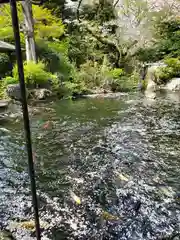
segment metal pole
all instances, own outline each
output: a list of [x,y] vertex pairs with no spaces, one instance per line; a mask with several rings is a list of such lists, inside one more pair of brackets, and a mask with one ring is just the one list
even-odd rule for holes
[[31,136],[29,118],[27,103],[26,95],[26,91],[24,77],[24,73],[22,56],[20,40],[19,27],[17,11],[16,0],[10,0],[11,12],[12,18],[12,22],[14,34],[16,50],[16,54],[17,60],[18,69],[20,85],[22,102],[22,107],[24,123],[25,134],[28,157],[29,173],[31,184],[32,200],[34,211],[35,220],[36,234],[37,240],[41,240],[40,232],[39,215],[38,210],[38,206],[36,190],[35,173],[34,168],[32,151]]

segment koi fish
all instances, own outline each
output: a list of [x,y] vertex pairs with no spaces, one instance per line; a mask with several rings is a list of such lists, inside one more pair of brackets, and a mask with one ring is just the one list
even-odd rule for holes
[[75,202],[79,205],[81,204],[81,200],[80,199],[74,192],[70,191],[70,195]]
[[50,126],[50,121],[48,121],[43,125],[43,129],[48,129]]

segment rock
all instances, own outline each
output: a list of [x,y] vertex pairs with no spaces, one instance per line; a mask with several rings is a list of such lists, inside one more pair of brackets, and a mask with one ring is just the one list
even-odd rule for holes
[[176,193],[175,192],[174,197],[175,199],[180,202],[180,192]]
[[0,109],[6,109],[7,108],[9,104],[9,100],[0,100]]
[[166,84],[164,88],[167,90],[174,91],[180,91],[180,78],[174,78],[172,79]]
[[35,89],[31,91],[31,97],[37,100],[43,100],[51,96],[52,96],[52,92],[50,90],[43,88],[39,89]]
[[146,89],[147,91],[151,91],[154,92],[158,90],[159,88],[156,83],[156,72],[158,68],[164,67],[166,66],[165,64],[161,62],[156,62],[158,63],[153,63],[149,64],[149,66],[147,70],[147,73],[145,79],[147,83],[147,87]]
[[[19,101],[21,101],[22,98],[21,95],[20,85],[18,84],[10,84],[9,86],[8,84],[6,91],[9,98]],[[29,96],[27,89],[26,90],[26,95],[28,99],[28,94]]]
[[157,91],[158,87],[156,83],[150,79],[148,79],[147,87],[146,90],[148,91],[152,91],[153,92]]
[[147,83],[147,87],[146,90],[149,91],[156,91],[157,89],[157,84],[155,82],[156,80],[155,73],[157,69],[157,66],[153,66],[149,68],[148,67],[146,78]]

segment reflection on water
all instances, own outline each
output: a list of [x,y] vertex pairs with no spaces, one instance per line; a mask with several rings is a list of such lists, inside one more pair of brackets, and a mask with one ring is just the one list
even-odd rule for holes
[[[49,226],[42,233],[44,239],[113,239],[138,240],[161,239],[175,236],[180,230],[180,201],[177,197],[180,193],[180,164],[178,156],[180,155],[180,132],[179,107],[178,102],[172,103],[169,99],[165,100],[161,97],[151,101],[146,101],[142,98],[137,96],[125,96],[120,100],[97,99],[72,101],[61,101],[47,105],[52,111],[41,110],[41,114],[34,115],[31,120],[34,158],[37,175],[38,195],[40,203],[40,220],[47,222]],[[9,132],[0,130],[0,220],[2,227],[10,230],[14,229],[14,235],[18,239],[34,239],[33,233],[27,229],[11,227],[13,222],[32,219],[31,199],[29,189],[29,181],[27,171],[27,163],[23,138],[23,126],[21,122],[3,124]],[[42,127],[48,120],[50,123],[47,128]]]

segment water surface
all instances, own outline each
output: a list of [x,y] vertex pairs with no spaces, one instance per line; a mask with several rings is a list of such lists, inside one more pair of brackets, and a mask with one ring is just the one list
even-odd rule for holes
[[[40,204],[40,219],[49,224],[42,234],[44,239],[52,239],[56,240],[65,239],[104,240],[108,239],[135,240],[165,239],[166,236],[172,239],[180,239],[178,235],[173,238],[180,230],[180,201],[176,197],[180,192],[180,114],[179,103],[160,97],[155,100],[145,100],[143,96],[131,95],[126,95],[118,99],[88,99],[72,101],[62,101],[36,106],[41,111],[31,117],[31,122],[34,158],[37,177],[38,196]],[[0,130],[0,219],[1,227],[12,230],[12,222],[29,220],[33,218],[31,203],[23,129],[23,123],[19,121],[3,123],[2,127],[10,131]],[[13,234],[17,239],[34,239],[33,233],[26,229],[14,227]],[[71,190],[82,200],[80,205],[73,201],[70,192]],[[44,129],[44,124],[49,121],[48,127]]]

